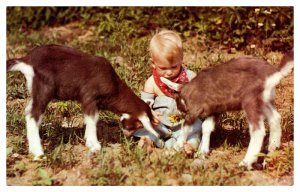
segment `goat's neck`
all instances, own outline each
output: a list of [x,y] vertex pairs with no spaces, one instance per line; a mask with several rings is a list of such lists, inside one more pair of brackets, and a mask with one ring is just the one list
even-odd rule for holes
[[114,112],[118,114],[129,113],[129,114],[134,113],[140,108],[141,102],[137,95],[134,94],[133,91],[131,91],[125,83],[121,83],[119,87],[118,93],[114,96],[110,98],[109,106],[108,107]]

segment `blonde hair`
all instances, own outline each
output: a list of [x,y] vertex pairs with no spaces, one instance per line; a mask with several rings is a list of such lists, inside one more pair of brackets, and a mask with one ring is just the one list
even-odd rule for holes
[[168,30],[163,30],[153,36],[150,42],[149,50],[150,52],[150,57],[154,60],[167,60],[169,64],[175,62],[173,61],[183,60],[183,55],[182,44],[180,36],[176,33],[172,31]]

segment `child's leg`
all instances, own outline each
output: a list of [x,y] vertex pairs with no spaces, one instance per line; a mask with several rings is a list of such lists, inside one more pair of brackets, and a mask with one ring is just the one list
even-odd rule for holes
[[137,146],[140,148],[145,148],[148,153],[151,153],[152,152],[154,148],[154,144],[152,140],[148,137],[146,136],[142,136],[139,141]]
[[161,138],[166,138],[171,137],[172,133],[172,131],[165,126],[165,125],[161,123],[155,127],[155,129],[159,134]]
[[146,144],[146,145],[148,144],[154,146],[153,143],[159,148],[162,148],[164,146],[164,142],[160,139],[159,140],[156,136],[149,132],[145,129],[144,128],[142,129],[138,129],[134,134],[134,136],[142,139],[144,141],[140,141],[139,144],[139,145]]
[[[193,153],[196,152],[200,144],[201,139],[202,123],[198,118],[192,126],[191,125],[192,129],[188,137],[186,142],[183,147],[184,150],[188,155]],[[181,125],[178,125],[172,128],[173,132],[172,137],[165,142],[165,147],[167,150],[174,149],[177,151],[181,151],[182,149],[177,146],[177,141],[181,135],[180,134],[181,129]]]
[[139,138],[138,144],[136,145],[140,148],[142,148],[146,149],[147,152],[150,153],[153,151],[154,147],[154,142],[151,140],[150,135],[151,133],[149,132],[145,129],[141,129],[137,130],[134,134],[134,136]]

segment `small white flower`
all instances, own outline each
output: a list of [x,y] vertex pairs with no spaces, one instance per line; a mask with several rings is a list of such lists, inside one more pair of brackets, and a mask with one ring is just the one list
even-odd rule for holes
[[264,25],[263,23],[258,23],[259,28],[260,27]]
[[274,27],[277,25],[274,23],[272,23],[271,26]]
[[257,8],[255,9],[255,13],[257,13],[261,10],[258,8]]
[[251,44],[250,47],[251,48],[253,49],[257,46],[255,44]]

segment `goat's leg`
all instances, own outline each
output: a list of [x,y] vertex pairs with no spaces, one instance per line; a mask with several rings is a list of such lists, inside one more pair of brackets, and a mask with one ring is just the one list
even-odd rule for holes
[[[280,124],[281,120],[281,116],[272,105],[271,103],[268,103],[264,109],[264,113],[268,121],[270,127],[269,142],[268,149],[268,153],[275,151],[276,149],[280,147],[282,131]],[[266,159],[264,159],[263,166],[264,167],[266,167],[267,163]]]
[[33,108],[33,102],[34,101],[30,100],[25,110],[26,115],[25,117],[26,121],[26,125],[27,137],[29,148],[29,152],[34,155],[34,160],[39,160],[40,158],[44,153],[42,148],[41,141],[39,133],[39,126],[41,122],[42,118],[42,115],[35,112],[35,118],[33,115],[32,110],[35,110],[35,108]]
[[38,77],[35,77],[35,78],[32,85],[32,90],[30,91],[32,94],[32,100],[30,100],[25,110],[26,116],[25,115],[26,123],[27,137],[29,145],[29,152],[33,154],[34,156],[34,160],[39,160],[40,158],[44,153],[42,148],[41,141],[39,133],[39,127],[41,123],[42,119],[42,115],[52,97],[53,91],[50,81],[46,83],[48,84],[44,84]]
[[190,113],[186,115],[185,120],[181,128],[181,131],[179,137],[177,139],[176,143],[174,147],[176,150],[180,150],[183,149],[184,144],[187,142],[187,139],[189,135],[192,131],[192,127],[196,120],[198,116],[191,113]]
[[86,128],[84,137],[86,140],[86,145],[89,149],[91,152],[95,152],[100,150],[101,148],[100,142],[98,141],[97,136],[97,128],[98,114],[96,113],[93,115],[84,115],[84,121],[86,125]]
[[275,150],[280,147],[282,131],[280,124],[281,120],[281,116],[271,104],[267,105],[264,111],[266,117],[270,126],[269,144],[268,149],[269,152],[273,152]]
[[[101,148],[100,142],[98,141],[97,136],[97,125],[98,117],[97,106],[95,101],[91,99],[84,99],[82,103],[82,107],[84,114],[84,122],[86,126],[84,138],[86,139],[86,145],[92,153],[100,150]],[[92,97],[82,96],[85,98],[90,98]]]
[[215,126],[215,119],[212,115],[211,117],[206,118],[202,124],[202,138],[201,143],[199,147],[198,152],[199,153],[203,155],[205,155],[209,153],[209,149],[210,141],[211,132],[214,130]]
[[179,150],[183,149],[183,147],[185,143],[187,140],[189,134],[192,129],[191,125],[184,123],[181,128],[179,137],[177,139],[176,144],[175,142],[174,147],[177,151],[181,151]]
[[33,154],[34,158],[34,160],[38,160],[44,153],[42,147],[39,132],[39,126],[41,122],[43,110],[42,109],[39,105],[40,104],[36,102],[38,97],[34,97],[38,92],[32,90],[39,90],[37,86],[38,86],[38,83],[33,83],[33,80],[35,76],[32,66],[28,65],[25,63],[20,63],[16,65],[15,64],[14,68],[20,70],[25,76],[26,80],[27,88],[29,92],[33,96],[29,102],[28,103],[25,109],[25,114],[27,138],[29,147],[29,153]]
[[261,149],[263,143],[264,135],[265,137],[265,132],[264,119],[262,115],[259,118],[258,122],[254,122],[249,119],[248,119],[250,123],[249,122],[250,141],[246,154],[243,160],[241,161],[239,165],[247,167],[248,171],[252,169],[252,164],[257,161],[258,155]]

